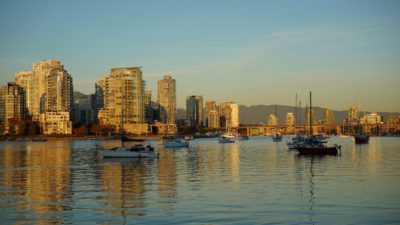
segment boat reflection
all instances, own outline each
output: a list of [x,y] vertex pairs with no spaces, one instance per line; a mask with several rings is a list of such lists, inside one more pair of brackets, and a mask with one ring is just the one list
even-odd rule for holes
[[126,222],[126,216],[130,215],[137,216],[142,216],[146,215],[145,204],[143,201],[146,189],[143,177],[147,176],[151,176],[151,170],[150,166],[153,162],[153,159],[104,159],[102,162],[102,170],[100,174],[101,186],[101,192],[105,194],[97,197],[97,198],[103,200],[102,203],[106,212],[109,213],[122,216],[122,220]]

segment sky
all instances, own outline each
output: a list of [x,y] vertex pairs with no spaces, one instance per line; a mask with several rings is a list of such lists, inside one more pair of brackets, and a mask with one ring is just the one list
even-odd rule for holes
[[307,104],[309,91],[313,92],[313,105],[340,110],[348,109],[352,104],[360,106],[361,110],[372,111],[400,112],[400,1],[361,0],[325,1],[314,0],[226,1],[176,1],[172,0],[158,1],[100,1],[80,0],[58,1],[2,0],[0,6],[0,85],[14,80],[14,74],[19,71],[31,70],[32,64],[44,59],[59,59],[74,79],[74,90],[89,94],[94,92],[94,84],[104,74],[109,74],[111,68],[141,66],[146,86],[151,91],[155,102],[157,94],[157,80],[170,73],[177,83],[177,106],[184,109],[186,96],[202,94],[204,101],[215,100],[219,103],[229,101],[248,106],[262,104],[294,105],[296,92],[303,105]]

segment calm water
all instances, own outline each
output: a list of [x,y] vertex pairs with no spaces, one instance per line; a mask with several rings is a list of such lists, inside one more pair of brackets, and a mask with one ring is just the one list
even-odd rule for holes
[[216,139],[193,140],[189,149],[164,149],[158,145],[160,158],[152,160],[115,160],[101,159],[96,152],[96,146],[101,145],[109,147],[120,143],[111,141],[50,141],[46,143],[18,142],[0,142],[0,223],[76,223],[129,224],[133,223],[174,224],[180,223],[191,224],[263,224],[270,223],[295,224],[400,224],[400,138],[390,137],[372,137],[368,145],[355,146],[351,138],[332,137],[329,142],[341,144],[343,150],[341,156],[311,157],[301,157],[294,151],[288,151],[284,142],[275,144],[270,138],[261,137],[224,145],[218,144]]

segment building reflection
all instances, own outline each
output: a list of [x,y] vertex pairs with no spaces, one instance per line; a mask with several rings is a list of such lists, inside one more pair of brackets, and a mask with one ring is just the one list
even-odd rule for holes
[[160,199],[159,202],[164,211],[168,215],[173,215],[173,206],[176,202],[177,188],[177,178],[176,165],[175,158],[173,150],[164,150],[158,162],[158,175],[157,173],[159,195]]
[[[4,188],[11,190],[8,192],[4,192],[5,196],[18,196],[13,200],[17,202],[15,205],[16,210],[30,210],[35,211],[38,215],[38,222],[49,223],[60,222],[59,217],[50,215],[72,209],[64,202],[71,197],[71,172],[70,168],[71,154],[71,149],[70,142],[66,141],[55,141],[50,143],[36,143],[20,145],[13,143],[4,145],[3,154],[3,159],[4,167],[7,168],[4,172]],[[14,215],[20,219],[24,219],[22,215]]]
[[145,185],[143,181],[143,177],[148,175],[150,172],[147,166],[153,159],[103,159],[102,170],[100,177],[102,185],[102,191],[105,195],[97,197],[100,199],[105,200],[102,204],[105,206],[106,212],[122,216],[125,221],[127,215],[142,216],[146,215],[144,208],[145,206],[143,201],[145,192],[146,192]]
[[227,163],[229,163],[230,172],[230,176],[232,176],[232,181],[235,182],[240,182],[240,154],[239,145],[240,144],[236,143],[232,145],[229,151],[228,150],[226,159]]

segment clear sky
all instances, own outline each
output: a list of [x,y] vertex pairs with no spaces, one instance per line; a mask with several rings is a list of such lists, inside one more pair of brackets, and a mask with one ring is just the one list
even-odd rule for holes
[[294,105],[296,92],[303,103],[307,102],[308,91],[313,91],[313,105],[341,110],[346,109],[352,104],[360,102],[362,110],[400,112],[400,1],[359,0],[325,1],[316,0],[234,1],[183,1],[101,1],[79,0],[58,1],[2,0],[0,6],[0,85],[13,80],[16,71],[31,70],[32,64],[43,59],[59,59],[73,77],[75,90],[88,94],[94,92],[94,82],[115,67],[142,66],[143,77],[156,100],[157,82],[165,74],[171,74],[177,81],[178,107],[185,108],[185,98],[189,95],[203,95],[205,100],[213,99],[218,102],[231,101],[246,105],[267,104]]

